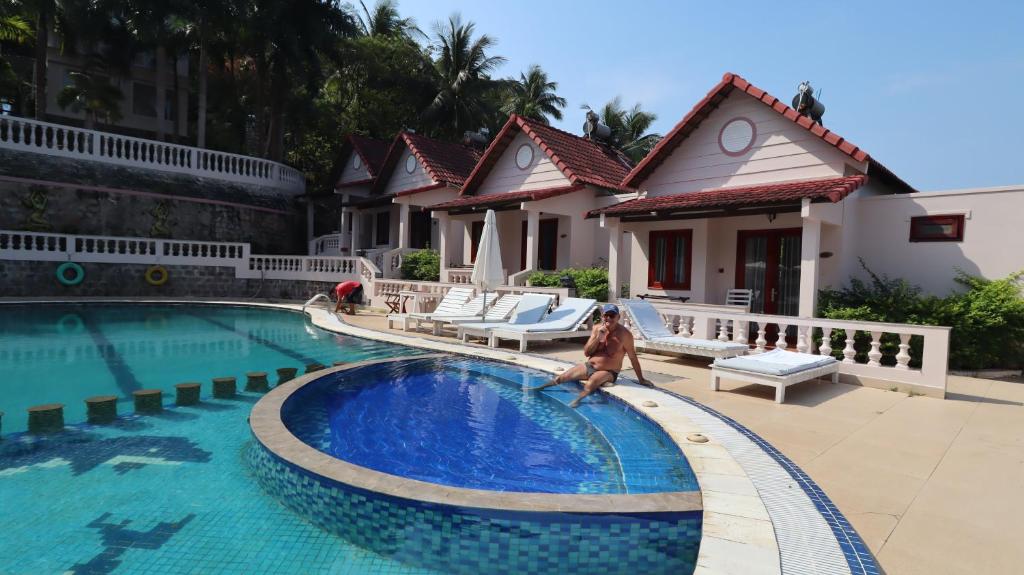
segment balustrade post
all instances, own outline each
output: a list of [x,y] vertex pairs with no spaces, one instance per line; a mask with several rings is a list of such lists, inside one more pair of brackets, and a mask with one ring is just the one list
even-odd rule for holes
[[728,342],[729,339],[728,334],[728,320],[724,319],[718,320],[719,324],[718,336],[717,339],[723,342]]
[[797,342],[796,347],[797,351],[801,353],[805,353],[808,351],[809,347],[807,339],[807,326],[797,326]]
[[843,351],[844,359],[841,361],[846,364],[852,364],[856,363],[855,360],[856,351],[854,347],[855,342],[854,338],[856,330],[846,329],[846,335],[845,346]]
[[832,352],[831,343],[831,336],[832,328],[823,328],[822,342],[819,348],[819,353],[823,356],[831,356]]
[[733,341],[747,344],[748,342],[747,332],[748,322],[740,320],[734,320],[734,334]]
[[690,318],[685,316],[679,316],[679,334],[683,337],[687,338],[692,337],[692,332],[690,326]]
[[778,349],[785,350],[788,345],[786,341],[786,332],[789,326],[788,324],[784,324],[778,323],[778,335],[775,346],[777,350]]
[[758,335],[755,341],[756,346],[755,351],[757,353],[764,353],[766,346],[767,342],[766,337],[766,322],[758,322]]
[[909,370],[909,363],[911,356],[909,353],[911,334],[899,334],[900,339],[899,350],[898,354],[895,357],[897,362],[896,369],[905,370]]
[[867,365],[876,367],[881,366],[880,361],[882,355],[880,348],[882,332],[870,332],[872,336],[871,348],[868,354],[869,361]]

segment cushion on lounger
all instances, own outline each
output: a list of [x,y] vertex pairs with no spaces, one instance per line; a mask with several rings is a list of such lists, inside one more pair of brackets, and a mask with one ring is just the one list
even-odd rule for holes
[[655,339],[665,337],[671,337],[674,335],[667,327],[661,315],[653,305],[648,302],[641,300],[629,299],[618,302],[625,306],[635,322],[638,329],[645,339]]
[[550,306],[553,296],[545,294],[538,294],[526,293],[519,302],[511,318],[508,323],[511,325],[532,324],[540,321]]
[[834,357],[786,351],[777,349],[762,354],[743,356],[726,359],[715,359],[714,366],[775,376],[783,376],[824,366],[836,362]]
[[566,298],[558,308],[547,315],[540,322],[529,324],[515,324],[500,328],[509,331],[519,331],[536,333],[541,332],[567,331],[574,330],[586,317],[593,309],[596,304],[596,300],[583,298]]

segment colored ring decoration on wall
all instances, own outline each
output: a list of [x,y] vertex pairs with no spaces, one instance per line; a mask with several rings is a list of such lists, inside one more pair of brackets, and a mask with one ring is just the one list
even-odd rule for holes
[[[84,280],[85,272],[81,265],[73,262],[65,262],[56,268],[56,275],[58,282],[65,286],[75,286],[79,284]],[[74,274],[69,278],[66,273],[70,270]]]
[[148,268],[145,273],[145,278],[146,282],[153,286],[160,286],[166,283],[169,278],[169,273],[165,267],[157,265]]
[[84,329],[84,323],[81,317],[76,313],[69,313],[64,315],[57,321],[56,328],[58,333],[63,334],[76,334],[82,332]]

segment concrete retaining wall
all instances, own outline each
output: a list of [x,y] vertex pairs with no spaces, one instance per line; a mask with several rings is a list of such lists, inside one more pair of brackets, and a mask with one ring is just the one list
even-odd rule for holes
[[149,265],[85,263],[81,264],[85,271],[85,279],[78,286],[64,286],[57,281],[55,271],[60,262],[45,262],[0,260],[0,297],[168,297],[267,298],[305,300],[317,293],[327,293],[334,287],[334,283],[293,280],[236,279],[234,268],[202,266],[165,266],[169,273],[169,280],[161,286],[150,286],[143,277]]

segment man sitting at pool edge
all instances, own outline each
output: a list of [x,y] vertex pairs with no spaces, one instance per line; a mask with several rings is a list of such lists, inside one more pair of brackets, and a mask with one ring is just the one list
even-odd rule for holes
[[347,314],[351,315],[355,315],[355,304],[362,299],[363,289],[360,282],[352,281],[346,281],[336,285],[334,291],[337,298],[337,303],[334,312],[336,315],[343,307],[348,306]]
[[570,381],[584,381],[584,387],[577,398],[568,405],[573,408],[577,407],[581,400],[603,385],[615,382],[622,367],[624,355],[628,355],[639,384],[650,387],[654,385],[644,379],[635,350],[633,337],[629,330],[619,323],[620,316],[618,307],[613,304],[605,304],[602,309],[602,322],[594,327],[591,336],[583,348],[587,361],[569,369],[543,385],[528,389],[528,391],[536,391]]

